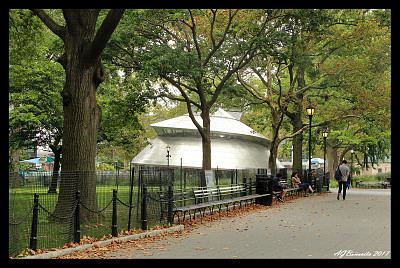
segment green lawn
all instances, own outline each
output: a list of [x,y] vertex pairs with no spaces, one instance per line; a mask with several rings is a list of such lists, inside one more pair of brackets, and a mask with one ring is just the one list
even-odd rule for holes
[[[49,211],[53,211],[57,203],[58,194],[47,194],[48,187],[19,187],[19,188],[9,188],[9,222],[20,222],[30,210],[33,204],[34,193],[39,193],[39,203]],[[48,214],[41,208],[39,208],[38,229],[38,249],[49,249],[61,246],[72,238],[72,226],[69,219],[61,222],[51,220]],[[32,212],[23,223],[17,226],[9,226],[9,253],[14,252],[20,252],[24,249],[29,247],[29,242],[32,219]],[[101,213],[104,217],[94,222],[85,222],[81,223],[81,237],[85,236],[95,238],[100,238],[111,233],[112,205],[110,205],[105,211]],[[112,189],[116,187],[113,185],[99,185],[96,189],[99,209],[103,209],[108,204],[112,198]],[[117,201],[118,231],[127,230],[129,212],[129,208]],[[118,186],[118,198],[125,203],[129,205],[129,198],[130,186]],[[131,227],[140,228],[140,218],[136,213],[141,209],[132,208]],[[137,187],[133,187],[132,205],[137,204],[138,194]]]

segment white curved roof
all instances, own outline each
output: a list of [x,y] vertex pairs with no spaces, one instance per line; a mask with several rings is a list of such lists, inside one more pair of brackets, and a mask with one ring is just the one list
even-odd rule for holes
[[[228,137],[227,136],[250,140],[266,145],[269,145],[269,140],[232,116],[220,108],[215,113],[210,116],[210,127],[212,136]],[[188,114],[152,124],[150,126],[154,128],[156,132],[159,136],[166,135],[172,135],[180,133],[191,133],[192,135],[198,132],[197,128],[193,123]],[[195,115],[197,122],[202,126],[202,119],[200,115]]]

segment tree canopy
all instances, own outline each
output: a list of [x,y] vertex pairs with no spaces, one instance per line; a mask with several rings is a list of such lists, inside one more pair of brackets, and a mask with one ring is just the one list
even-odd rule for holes
[[[219,9],[136,9],[126,10],[121,20],[121,11],[94,10],[89,41],[80,55],[93,64],[94,98],[87,102],[98,105],[100,111],[95,141],[104,147],[121,148],[125,159],[129,160],[143,147],[146,128],[141,125],[144,119],[141,115],[161,98],[183,102],[203,140],[203,168],[208,168],[211,162],[209,113],[217,107],[234,108],[239,107],[245,111],[244,121],[271,139],[270,166],[282,151],[282,142],[292,142],[297,169],[301,168],[301,155],[306,153],[303,144],[309,128],[305,107],[311,103],[316,107],[312,128],[313,142],[312,155],[320,153],[317,145],[322,143],[321,129],[329,129],[328,156],[331,170],[338,159],[354,148],[359,164],[368,167],[368,162],[375,163],[390,154],[391,120],[391,10],[319,9]],[[9,105],[10,153],[26,146],[27,139],[38,144],[55,144],[56,140],[64,142],[65,124],[65,113],[71,97],[63,84],[66,74],[66,47],[67,30],[80,27],[76,22],[82,14],[70,11],[50,10],[9,10]],[[197,122],[192,112],[192,107],[201,111],[202,122]],[[101,54],[103,63],[91,62]]]

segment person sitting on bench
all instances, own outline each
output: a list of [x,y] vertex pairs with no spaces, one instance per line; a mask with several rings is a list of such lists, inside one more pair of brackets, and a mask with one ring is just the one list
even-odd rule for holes
[[285,185],[280,184],[280,180],[283,176],[282,173],[278,173],[273,179],[274,182],[273,191],[277,192],[281,192],[277,197],[278,201],[282,202],[283,204],[283,198],[285,195],[287,191],[287,186]]
[[310,185],[309,183],[301,183],[301,181],[299,177],[298,178],[298,173],[297,171],[293,171],[292,176],[291,174],[291,178],[292,186],[295,188],[301,188],[305,191],[305,195],[303,196],[307,197],[308,196],[307,194],[309,190],[313,193],[314,193],[314,191]]

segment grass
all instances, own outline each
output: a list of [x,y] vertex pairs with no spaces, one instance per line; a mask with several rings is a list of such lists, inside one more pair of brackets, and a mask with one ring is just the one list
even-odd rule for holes
[[[359,181],[368,182],[375,182],[379,183],[384,181],[385,180],[389,177],[391,177],[391,173],[379,173],[381,174],[372,175],[354,176],[353,179],[353,186],[354,188],[356,184],[355,183]],[[331,179],[330,182],[330,188],[338,188],[338,183],[335,179]]]
[[[34,193],[39,193],[39,203],[49,211],[52,212],[57,204],[58,194],[47,194],[48,187],[41,187],[22,187],[9,189],[9,222],[18,222],[22,220],[30,210],[33,204],[33,199]],[[38,223],[38,249],[49,249],[61,246],[72,239],[72,227],[71,220],[55,221],[50,220],[48,213],[39,208]],[[9,252],[10,256],[14,256],[29,246],[32,218],[32,212],[23,223],[17,226],[9,226]],[[111,233],[112,205],[110,205],[105,211],[101,213],[104,217],[93,222],[81,222],[81,237],[101,238],[107,236]],[[103,209],[108,204],[112,198],[112,190],[116,185],[98,185],[96,189],[99,209]],[[117,201],[118,231],[127,230],[129,212],[129,208]],[[118,186],[118,198],[128,205],[129,203],[130,186]],[[140,228],[140,209],[132,208],[131,224],[131,228]],[[133,187],[132,205],[138,204],[138,186]],[[154,211],[158,209],[152,207],[153,211],[149,209],[149,214]],[[149,220],[149,228],[152,227],[153,222]],[[154,224],[160,223],[156,220]],[[85,209],[81,205],[81,210]]]

